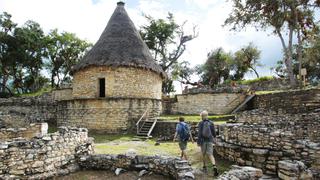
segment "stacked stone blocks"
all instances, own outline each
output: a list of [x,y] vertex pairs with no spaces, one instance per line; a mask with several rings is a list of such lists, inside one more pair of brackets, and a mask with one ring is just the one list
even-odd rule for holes
[[79,169],[77,162],[77,157],[81,155],[90,154],[93,152],[92,145],[92,139],[88,138],[86,129],[71,128],[61,127],[58,132],[49,134],[39,137],[35,137],[29,140],[26,140],[21,138],[8,141],[4,141],[0,143],[0,179],[44,179],[55,176],[69,174],[67,173],[73,172]]

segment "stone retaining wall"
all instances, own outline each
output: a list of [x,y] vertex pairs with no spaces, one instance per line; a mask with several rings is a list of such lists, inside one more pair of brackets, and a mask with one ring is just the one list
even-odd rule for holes
[[104,170],[114,170],[117,168],[121,168],[127,170],[145,170],[150,171],[157,174],[161,174],[167,176],[180,180],[190,180],[194,179],[194,175],[193,175],[191,166],[188,163],[188,161],[181,160],[177,158],[166,157],[154,156],[145,156],[135,155],[131,156],[123,155],[115,155],[102,154],[98,155],[89,155],[80,157],[79,164],[83,169]]
[[52,93],[53,98],[55,101],[68,100],[72,99],[73,98],[72,95],[72,87],[68,88],[62,88],[53,90]]
[[182,94],[176,96],[176,101],[170,100],[163,101],[163,114],[198,114],[205,110],[206,110],[211,114],[228,114],[238,106],[245,99],[245,95],[238,93],[197,93],[193,94]]
[[17,139],[7,142],[0,142],[0,179],[46,179],[53,176],[64,175],[79,169],[79,167],[76,160],[79,155],[91,154],[92,150],[92,139],[88,138],[86,129],[82,129],[61,127],[57,133],[48,134],[38,138],[32,138],[31,140]]
[[278,150],[269,148],[263,148],[247,147],[224,142],[220,139],[218,139],[215,149],[219,155],[232,161],[234,161],[241,165],[252,166],[262,169],[265,173],[270,174],[276,174],[278,169],[278,161],[283,160],[300,160],[305,163],[309,167],[313,167],[320,170],[320,161],[319,163],[320,155],[320,144],[308,141],[296,141],[291,143],[289,142],[283,142],[287,144],[286,145],[285,149]]
[[[161,139],[162,140],[172,140],[174,136],[174,134],[176,130],[176,126],[178,122],[159,121],[158,121],[151,135],[154,137],[157,137]],[[197,136],[198,130],[198,123],[200,122],[185,122],[190,125],[191,131],[192,134],[194,138]],[[219,125],[215,124],[216,133],[219,134]],[[135,131],[132,132],[135,133]]]
[[[250,147],[254,146],[258,148],[263,148],[282,149],[286,146],[287,142],[291,142],[295,140],[302,140],[307,139],[313,142],[320,142],[320,113],[309,113],[307,114],[283,115],[269,116],[268,120],[264,120],[270,123],[250,124],[228,124],[220,126],[220,132],[224,141],[230,143]],[[257,119],[263,118],[265,116],[261,116]],[[258,121],[250,121],[256,123]],[[283,121],[286,119],[288,121]]]
[[290,91],[274,93],[261,95],[258,95],[253,99],[252,106],[253,109],[269,109],[275,111],[276,111],[287,113],[298,113],[309,112],[320,108],[320,89],[309,89],[311,90]]
[[320,140],[319,136],[320,132],[320,113],[284,114],[277,112],[258,110],[249,111],[236,116],[236,120],[240,123],[221,125],[220,128],[220,136],[216,148],[218,154],[242,165],[254,166],[260,168],[268,174],[276,174],[278,167],[278,161],[283,160],[299,160],[306,164],[307,167],[312,167],[320,170]]
[[43,95],[35,97],[30,97],[8,98],[0,98],[0,111],[2,115],[0,117],[0,121],[2,121],[4,127],[23,127],[31,123],[44,122],[54,122],[56,119],[56,102],[54,101],[51,93],[47,93]]
[[46,134],[47,134],[48,128],[48,124],[46,123],[37,123],[35,124],[31,124],[28,126],[24,128],[7,128],[9,129],[1,128],[0,131],[0,141],[6,141],[21,137],[21,138],[30,139],[37,136],[42,136]]
[[84,127],[90,130],[98,132],[117,133],[124,133],[134,125],[131,122],[138,120],[149,107],[150,111],[150,116],[159,116],[161,109],[161,100],[149,99],[109,98],[107,99],[81,99],[77,100],[63,101],[59,102],[57,115],[57,119],[58,125],[69,126]]

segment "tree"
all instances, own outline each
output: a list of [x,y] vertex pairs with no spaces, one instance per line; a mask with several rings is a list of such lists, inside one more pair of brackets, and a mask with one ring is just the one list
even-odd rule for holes
[[195,85],[195,83],[192,83],[191,80],[191,76],[195,73],[195,69],[190,67],[190,63],[186,61],[184,61],[180,63],[176,63],[173,68],[172,75],[172,79],[178,81],[183,84],[186,84]]
[[234,76],[233,74],[233,79],[236,80],[240,80],[244,77],[245,73],[251,70],[256,74],[257,78],[259,78],[259,75],[257,71],[256,72],[256,67],[261,65],[259,62],[261,51],[252,43],[248,43],[250,44],[246,46],[235,52],[234,59],[234,65],[233,69],[235,72]]
[[218,48],[213,51],[209,53],[208,54],[205,64],[201,65],[197,67],[197,71],[201,78],[202,82],[202,84],[212,87],[215,85],[219,84],[226,80],[230,78],[230,74],[231,68],[233,62],[233,58],[231,53],[227,53],[222,49],[224,48]]
[[10,74],[10,70],[9,66],[14,62],[14,60],[11,55],[13,52],[15,48],[14,47],[14,43],[15,43],[13,34],[15,29],[17,25],[11,19],[11,15],[6,12],[4,12],[4,13],[0,15],[0,64],[0,70],[1,78],[0,76],[1,82],[0,91],[2,94],[6,92],[9,88],[7,87],[7,83],[9,79]]
[[[178,62],[179,59],[186,50],[186,43],[197,37],[196,27],[193,28],[193,35],[186,35],[184,29],[185,21],[182,25],[178,25],[175,21],[173,15],[169,12],[167,19],[155,19],[150,16],[145,16],[148,21],[147,25],[141,27],[140,32],[142,39],[144,40],[151,51],[155,60],[170,77],[173,69]],[[167,79],[163,84],[163,93],[168,94],[174,90],[171,79]]]
[[21,81],[22,69],[26,70],[26,77],[25,77],[28,81],[29,85],[24,87],[30,87],[26,90],[33,92],[41,88],[43,85],[39,83],[43,79],[40,73],[42,69],[43,65],[43,60],[46,56],[46,47],[45,36],[43,31],[39,24],[33,21],[28,21],[21,27],[17,27],[14,32],[15,40],[16,44],[15,54],[11,57],[15,58],[16,64],[12,68],[12,75],[14,76],[14,80],[16,85]]
[[57,87],[63,82],[67,82],[71,79],[70,75],[71,67],[77,63],[84,55],[88,48],[93,45],[83,40],[79,39],[76,35],[68,32],[59,33],[57,29],[51,31],[47,37],[47,41],[48,45],[47,46],[48,60],[50,60],[46,63],[46,67],[49,71],[51,76],[51,87]]
[[305,49],[303,53],[303,56],[306,61],[303,61],[303,65],[307,70],[307,76],[309,80],[314,81],[312,80],[320,81],[320,33],[318,33],[318,34],[308,45]]
[[[292,64],[294,45],[293,39],[295,34],[298,41],[298,55],[299,63],[301,60],[301,50],[303,41],[307,39],[315,27],[314,22],[314,8],[319,7],[320,3],[319,1],[309,0],[285,0],[281,1],[267,0],[232,0],[233,5],[233,9],[229,17],[225,20],[225,25],[233,25],[232,30],[242,29],[249,25],[254,25],[258,29],[266,30],[268,28],[272,28],[274,33],[280,38],[284,53],[284,57],[283,61],[286,67],[287,74],[293,87],[296,84],[293,69],[293,62]],[[288,35],[286,39],[286,34]]]

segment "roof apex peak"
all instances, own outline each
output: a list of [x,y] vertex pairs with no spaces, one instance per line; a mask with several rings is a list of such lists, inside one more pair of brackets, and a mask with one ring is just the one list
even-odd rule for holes
[[116,3],[118,4],[116,5],[120,6],[124,6],[126,4],[122,1],[120,1]]

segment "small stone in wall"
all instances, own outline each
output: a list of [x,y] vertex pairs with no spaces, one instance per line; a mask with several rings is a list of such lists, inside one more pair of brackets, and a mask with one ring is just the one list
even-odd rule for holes
[[135,157],[137,154],[136,150],[134,149],[128,149],[125,154],[126,155],[131,157]]
[[158,141],[156,141],[155,146],[159,146],[160,144],[160,142]]
[[149,172],[146,170],[141,170],[139,173],[139,177],[143,176]]
[[125,170],[121,168],[116,168],[115,173],[117,176],[121,174],[119,173],[125,172]]
[[256,180],[262,177],[263,175],[263,174],[262,170],[257,168],[246,166],[242,167],[235,165],[233,165],[231,170],[224,173],[216,179],[221,180],[231,180],[235,179],[244,180]]

